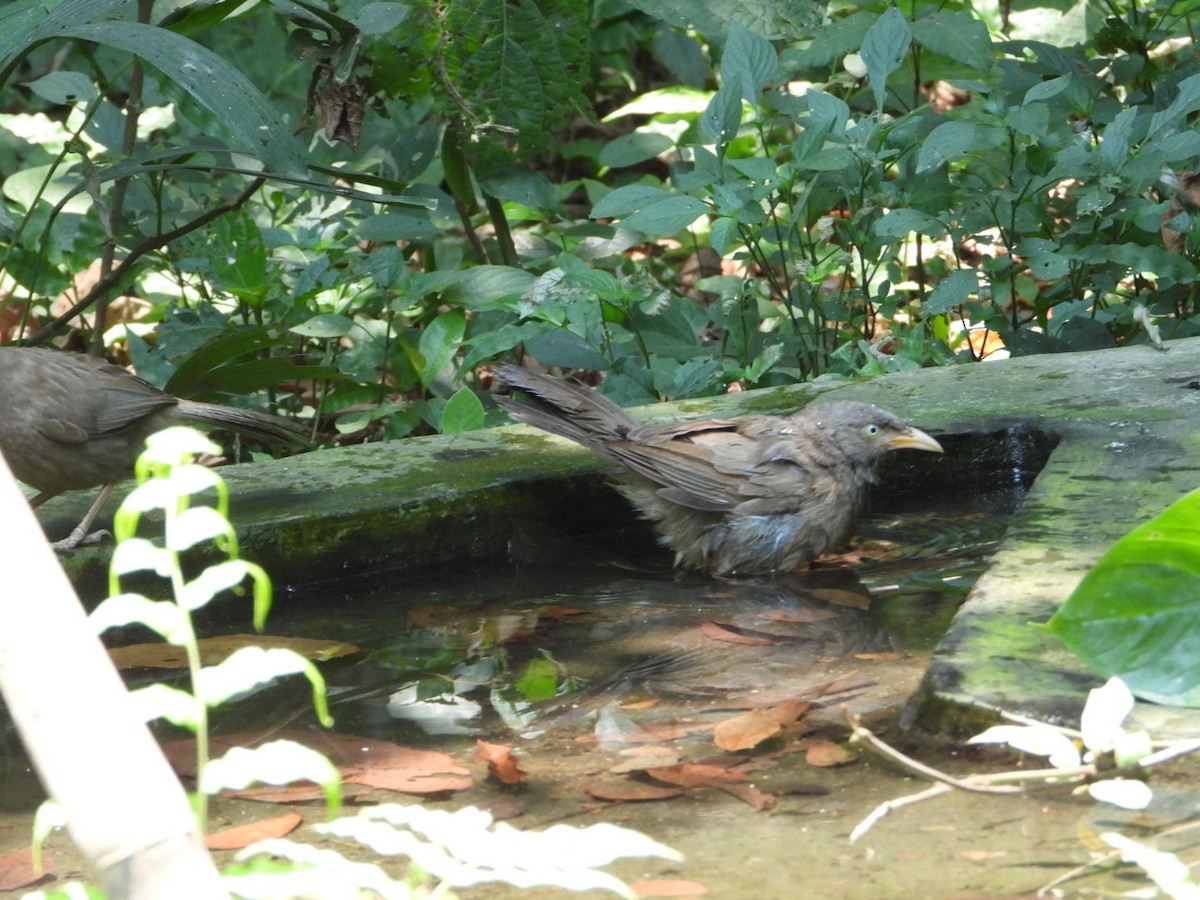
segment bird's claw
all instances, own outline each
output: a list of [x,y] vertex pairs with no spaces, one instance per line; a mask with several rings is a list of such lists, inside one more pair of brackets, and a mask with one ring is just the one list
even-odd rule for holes
[[84,533],[83,529],[76,527],[65,539],[51,543],[52,549],[57,553],[69,551],[81,546],[96,544],[112,536],[111,532],[105,529],[98,530],[90,533]]

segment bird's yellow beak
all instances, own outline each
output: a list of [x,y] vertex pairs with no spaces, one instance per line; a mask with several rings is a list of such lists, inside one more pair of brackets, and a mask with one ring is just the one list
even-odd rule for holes
[[884,439],[880,444],[890,450],[897,449],[913,449],[939,453],[945,453],[939,442],[925,432],[913,427],[909,427],[904,430]]

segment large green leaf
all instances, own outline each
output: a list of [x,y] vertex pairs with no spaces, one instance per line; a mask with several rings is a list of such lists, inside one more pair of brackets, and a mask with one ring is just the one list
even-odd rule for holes
[[243,150],[262,160],[268,169],[282,173],[303,174],[306,170],[305,151],[275,110],[248,79],[221,57],[187,38],[162,28],[133,22],[113,21],[63,26],[52,36],[71,37],[115,47],[140,57],[177,83],[217,117],[237,139]]
[[1122,538],[1104,555],[1046,626],[1093,669],[1103,676],[1120,676],[1137,696],[1157,702],[1200,707],[1200,491],[1193,491],[1154,519]]
[[752,32],[770,40],[805,36],[804,28],[820,21],[825,4],[809,0],[630,0],[630,4],[655,17],[685,29],[712,36],[722,33],[730,23],[738,22]]
[[549,149],[571,116],[587,105],[580,90],[588,69],[588,4],[583,0],[457,0],[429,22],[440,35],[436,60],[430,61],[445,113],[458,121],[470,136],[462,148],[479,175],[487,175]]

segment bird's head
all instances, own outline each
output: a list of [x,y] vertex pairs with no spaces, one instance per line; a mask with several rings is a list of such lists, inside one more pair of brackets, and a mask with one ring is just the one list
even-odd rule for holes
[[938,441],[925,432],[906,423],[895,415],[875,405],[850,401],[839,401],[807,408],[807,413],[836,435],[839,443],[846,452],[860,461],[869,462],[892,450],[913,449],[939,453],[945,452]]

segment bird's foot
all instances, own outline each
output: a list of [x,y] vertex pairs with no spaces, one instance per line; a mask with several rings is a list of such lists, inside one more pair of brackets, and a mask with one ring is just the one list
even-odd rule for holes
[[88,534],[80,527],[76,527],[67,537],[59,541],[50,543],[52,548],[56,553],[65,552],[76,548],[76,547],[99,543],[105,539],[112,537],[111,531],[102,529]]

